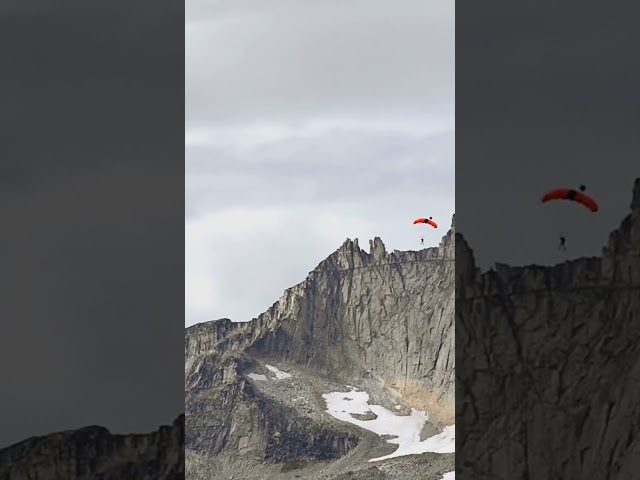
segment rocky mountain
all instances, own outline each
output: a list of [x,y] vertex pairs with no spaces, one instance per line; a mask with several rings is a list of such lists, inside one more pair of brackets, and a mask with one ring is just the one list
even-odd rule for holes
[[[454,423],[454,378],[455,356],[454,331],[455,228],[451,228],[436,248],[388,253],[380,237],[371,241],[369,254],[360,248],[357,240],[349,240],[313,270],[303,282],[289,289],[268,311],[248,322],[231,322],[228,318],[188,327],[185,336],[186,460],[187,479],[329,478],[407,478],[438,479],[453,469],[454,455],[431,453],[371,462],[373,458],[389,454],[398,449],[385,438],[327,414],[327,394],[346,391],[345,396],[368,395],[369,403],[384,406],[400,415],[409,415],[413,409],[429,413],[429,420],[422,429],[420,440],[430,437],[443,427]],[[385,414],[387,410],[368,414],[370,418]]]
[[147,434],[113,435],[104,427],[93,426],[28,439],[0,451],[0,480],[118,480],[125,479],[176,480],[184,478],[184,416],[180,415],[171,426],[162,426],[157,431]]
[[[601,257],[577,259],[553,266],[510,267],[502,264],[485,273],[476,268],[472,250],[452,226],[439,247],[415,252],[387,252],[380,238],[372,240],[368,254],[350,239],[311,272],[306,280],[287,291],[267,312],[248,322],[235,323],[225,319],[192,326],[185,333],[185,387],[186,417],[147,435],[112,435],[104,428],[92,427],[33,438],[0,451],[0,479],[112,479],[121,478],[176,479],[185,476],[191,479],[312,479],[339,480],[439,479],[454,469],[453,453],[420,453],[388,458],[403,447],[388,442],[389,437],[362,427],[393,410],[401,418],[414,418],[418,409],[430,414],[420,433],[420,440],[428,439],[454,420],[454,348],[464,352],[455,373],[458,446],[465,452],[457,468],[458,475],[473,479],[524,478],[615,480],[637,479],[640,468],[640,402],[640,179],[635,182],[630,213],[611,235]],[[336,397],[362,398],[381,407],[351,414],[360,424],[339,419],[343,403],[329,413],[326,406]],[[454,346],[454,299],[456,327]]]
[[476,268],[472,251],[460,235],[456,240],[456,346],[461,352],[457,373],[458,449],[464,451],[464,461],[458,467],[458,473],[473,479],[520,478],[615,480],[640,478],[640,358],[640,182],[639,178],[635,183],[630,213],[611,235],[601,257],[578,259],[549,267],[533,266],[514,268],[502,264],[483,274]]

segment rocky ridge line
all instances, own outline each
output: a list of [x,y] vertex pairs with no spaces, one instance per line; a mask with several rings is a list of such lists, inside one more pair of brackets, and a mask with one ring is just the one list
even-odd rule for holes
[[[395,251],[388,254],[381,239],[377,237],[370,242],[370,253],[363,251],[356,240],[347,239],[342,246],[316,267],[303,282],[291,288],[263,314],[248,322],[234,322],[224,319],[195,325],[186,329],[185,342],[185,389],[190,390],[211,386],[213,379],[211,368],[236,352],[244,352],[255,357],[271,357],[298,365],[333,379],[347,379],[367,373],[406,396],[410,405],[430,411],[435,420],[452,423],[454,415],[454,336],[453,313],[454,293],[455,227],[452,219],[452,227],[437,247],[414,251]],[[229,378],[236,373],[228,371]]]
[[[369,253],[363,251],[356,240],[347,239],[338,249],[311,271],[304,281],[289,289],[264,313],[248,322],[236,323],[224,319],[191,326],[185,331],[186,459],[187,476],[194,480],[242,476],[252,480],[267,478],[310,478],[324,480],[375,471],[382,475],[382,470],[367,463],[369,459],[390,453],[394,448],[376,435],[335,419],[326,413],[322,394],[344,390],[348,384],[362,387],[375,397],[374,403],[383,402],[392,408],[399,403],[428,412],[433,423],[452,424],[454,416],[454,230],[453,226],[437,247],[416,251],[388,253],[380,237],[371,240]],[[267,364],[276,365],[293,373],[282,385],[259,382],[251,376],[265,369]],[[451,469],[451,456],[434,462],[430,457],[421,457],[431,477],[436,478],[444,465]],[[393,478],[404,478],[411,473],[398,468],[404,463],[398,461]],[[302,468],[301,464],[310,466],[302,472],[278,469]]]
[[95,426],[30,438],[0,451],[0,478],[7,480],[119,480],[125,478],[151,478],[159,480],[173,480],[184,479],[184,415],[180,415],[171,426],[162,426],[157,431],[146,434],[113,435],[106,428]]

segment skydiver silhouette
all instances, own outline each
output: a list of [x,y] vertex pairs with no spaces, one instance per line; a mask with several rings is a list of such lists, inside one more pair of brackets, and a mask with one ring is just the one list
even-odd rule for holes
[[566,251],[566,238],[564,235],[560,235],[559,239],[560,241],[559,245],[558,250]]
[[421,237],[421,245],[424,245],[424,237]]

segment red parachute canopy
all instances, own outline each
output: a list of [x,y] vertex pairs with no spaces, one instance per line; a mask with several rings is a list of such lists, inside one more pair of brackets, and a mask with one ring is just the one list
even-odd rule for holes
[[427,218],[419,218],[413,221],[414,224],[424,223],[430,225],[435,228],[437,228],[437,224],[432,219],[432,217]]
[[581,204],[593,212],[598,212],[598,204],[590,197],[583,193],[582,192],[586,189],[582,185],[579,192],[573,189],[565,188],[555,189],[548,192],[543,196],[542,201],[544,203],[555,200],[569,200],[577,202]]

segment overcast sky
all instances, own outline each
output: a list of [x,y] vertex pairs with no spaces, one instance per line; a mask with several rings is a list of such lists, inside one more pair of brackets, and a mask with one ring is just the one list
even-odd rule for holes
[[[466,236],[480,264],[486,268],[497,262],[521,265],[535,263],[547,265],[578,257],[600,255],[609,235],[629,212],[633,182],[640,174],[640,97],[637,93],[640,72],[633,60],[640,35],[634,15],[623,9],[602,9],[602,4],[593,0],[578,3],[545,1],[517,4],[504,0],[491,0],[487,2],[468,2],[456,12],[456,178],[457,200],[456,230]],[[540,201],[545,191],[558,187],[578,188],[582,183],[601,206],[599,212],[594,214],[573,202],[554,202],[542,205]],[[558,252],[559,233],[565,231],[567,238],[567,253]]]
[[[368,240],[380,235],[389,250],[419,249],[421,233],[427,245],[435,246],[449,229],[455,201],[454,108],[454,2],[411,0],[389,2],[385,0],[265,1],[212,1],[189,0],[186,4],[186,146],[186,325],[224,317],[243,322],[260,314],[348,238],[357,238],[368,252]],[[416,216],[432,216],[440,225],[438,230],[411,224]]]
[[2,107],[0,201],[2,252],[0,319],[0,408],[3,413],[0,448],[31,436],[101,424],[116,433],[149,432],[173,421],[184,409],[183,295],[183,197],[183,44],[182,6],[167,0],[134,3],[123,0],[94,4],[71,2],[64,5],[38,0],[26,4],[16,0],[0,3],[0,56],[4,60],[0,92]]

